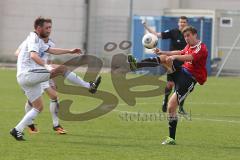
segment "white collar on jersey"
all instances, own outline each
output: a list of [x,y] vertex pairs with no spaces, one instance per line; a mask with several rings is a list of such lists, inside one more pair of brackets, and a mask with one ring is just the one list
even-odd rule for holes
[[194,48],[200,46],[200,44],[203,42],[199,41],[195,46],[190,46],[190,48]]

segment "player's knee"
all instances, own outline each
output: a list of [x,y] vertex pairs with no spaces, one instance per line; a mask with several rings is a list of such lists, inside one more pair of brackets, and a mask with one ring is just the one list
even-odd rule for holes
[[44,105],[37,105],[39,106],[34,106],[34,108],[38,110],[40,112],[42,112],[44,107],[42,106]]
[[170,99],[168,103],[168,112],[171,113],[175,113],[178,105],[177,106],[177,101],[174,99]]
[[30,104],[28,105],[32,107],[33,106],[31,102],[28,100],[27,99],[27,103]]
[[51,94],[50,97],[50,99],[54,101],[58,99],[58,98],[56,94]]
[[59,66],[53,70],[51,72],[50,78],[53,78],[60,75],[64,75],[66,73],[67,69],[67,67],[63,65],[61,65]]
[[45,90],[47,94],[51,100],[57,100],[58,99],[57,94],[57,92],[51,87]]
[[59,71],[62,75],[66,73],[67,69],[67,67],[63,65],[61,65],[58,67]]
[[159,56],[161,63],[166,63],[167,56],[165,55],[161,55]]
[[43,109],[43,102],[41,98],[42,97],[39,98],[36,100],[32,102],[33,108],[37,109],[40,113]]

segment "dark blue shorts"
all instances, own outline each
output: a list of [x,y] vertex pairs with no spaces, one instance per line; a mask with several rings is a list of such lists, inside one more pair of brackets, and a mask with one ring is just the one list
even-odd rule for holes
[[[176,60],[174,60],[174,64],[175,68],[178,68],[182,66],[183,64],[183,62]],[[167,81],[172,81],[173,83],[173,79],[171,75],[171,74],[167,74]]]
[[175,70],[173,73],[169,74],[169,77],[170,75],[175,85],[175,91],[177,95],[178,99],[178,103],[181,103],[187,96],[189,94],[192,92],[196,83],[196,80],[192,77],[191,73],[189,73],[186,69],[181,66],[177,66],[174,61],[173,63],[173,68],[174,66]]

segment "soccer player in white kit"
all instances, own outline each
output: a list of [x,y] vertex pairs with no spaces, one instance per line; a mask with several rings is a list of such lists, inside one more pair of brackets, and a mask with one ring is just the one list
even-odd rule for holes
[[[50,99],[50,107],[49,105],[50,112],[52,116],[53,126],[53,130],[56,131],[57,134],[65,134],[67,133],[65,129],[59,124],[58,111],[59,110],[57,93],[56,92],[55,87],[56,87],[53,80],[48,80],[50,81],[42,82],[41,84],[42,90],[46,92]],[[43,52],[44,53],[40,53],[40,57],[43,59],[46,64],[50,64],[51,62],[50,58],[50,54]],[[32,120],[32,124],[28,125],[29,131],[31,134],[39,133],[39,130],[38,130]],[[48,37],[44,38],[42,38],[46,44],[53,48],[55,47],[55,45],[53,41]],[[26,113],[32,109],[32,105],[30,101],[28,99],[25,105],[25,111]],[[18,56],[20,51],[22,47],[26,41],[24,41],[18,48],[16,52],[15,53],[16,56]],[[87,83],[86,81],[85,83]]]
[[[31,125],[33,121],[42,110],[43,108],[43,102],[41,96],[43,92],[42,83],[50,80],[50,79],[60,75],[65,76],[72,84],[82,85],[83,80],[74,73],[67,70],[67,67],[63,65],[57,66],[46,64],[44,60],[40,57],[41,53],[47,52],[51,54],[55,54],[58,55],[70,53],[71,54],[81,54],[81,50],[78,48],[70,50],[68,49],[52,48],[44,42],[41,38],[49,37],[51,30],[51,25],[50,20],[40,17],[35,20],[34,25],[35,31],[30,33],[26,40],[22,43],[20,51],[18,56],[17,67],[17,80],[24,92],[32,106],[22,119],[9,133],[18,141],[24,140],[23,135],[23,131],[26,126]],[[99,77],[93,82],[89,82],[89,90],[92,94],[96,92],[101,80],[101,77]]]

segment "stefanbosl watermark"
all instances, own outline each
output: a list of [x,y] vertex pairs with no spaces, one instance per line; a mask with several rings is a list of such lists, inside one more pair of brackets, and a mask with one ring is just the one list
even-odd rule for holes
[[[160,111],[156,112],[142,112],[140,111],[136,112],[120,111],[120,112],[119,116],[120,120],[128,122],[154,122],[163,121],[167,121],[171,120],[171,119],[168,113],[164,113]],[[173,118],[176,119],[176,118],[180,121],[186,120],[187,121],[192,121],[192,115],[191,110],[186,114],[176,114],[176,117]]]

